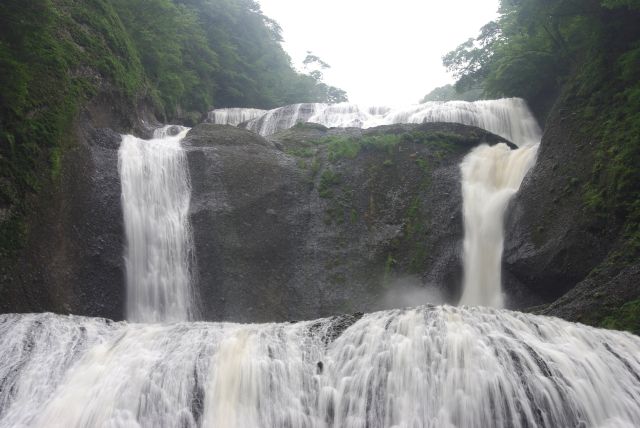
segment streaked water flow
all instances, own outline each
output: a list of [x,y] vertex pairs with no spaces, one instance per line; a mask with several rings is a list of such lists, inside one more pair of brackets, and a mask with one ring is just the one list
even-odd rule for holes
[[264,115],[268,111],[264,110],[251,108],[221,108],[208,112],[207,121],[211,123],[236,126],[242,123]]
[[0,427],[278,427],[511,427],[637,427],[640,423],[640,338],[626,333],[600,330],[551,318],[484,308],[459,308],[443,306],[380,312],[366,315],[351,325],[344,319],[328,319],[290,324],[245,325],[212,323],[142,324],[113,323],[98,319],[51,315],[0,315]]
[[504,215],[510,199],[516,194],[526,174],[534,164],[539,144],[529,144],[512,151],[505,143],[492,146],[482,145],[472,150],[465,158],[461,165],[462,181],[464,231],[463,256],[464,275],[463,294],[459,304],[491,306],[499,308],[504,306],[501,279],[501,270],[504,236]]
[[[184,322],[194,317],[191,273],[193,248],[188,218],[190,187],[185,155],[179,143],[188,129],[164,126],[149,141],[124,135],[119,155],[127,245],[125,254],[128,288],[128,317],[133,323],[52,314],[0,315],[0,427],[213,427],[282,428],[447,427],[471,428],[580,427],[640,427],[640,338],[630,334],[597,329],[552,318],[483,307],[425,307],[286,324],[245,325],[226,323]],[[376,120],[405,122],[449,119],[484,127],[521,145],[516,151],[503,144],[476,147],[461,164],[465,227],[465,290],[462,302],[469,305],[502,306],[499,277],[504,209],[535,159],[540,130],[521,100],[501,100],[494,102],[423,105],[413,109],[302,104],[268,112],[249,126],[265,134],[294,125],[300,117],[334,126],[371,126]],[[243,122],[250,113],[232,110],[218,115],[217,122]]]
[[[476,148],[466,157],[461,166],[462,178],[463,210],[465,234],[463,249],[464,280],[461,304],[500,307],[504,305],[501,284],[501,261],[504,241],[503,220],[510,199],[518,190],[528,170],[533,166],[541,136],[541,130],[523,99],[509,98],[500,100],[433,102],[399,108],[374,106],[368,107],[348,103],[332,104],[296,104],[271,110],[245,124],[248,129],[263,135],[270,135],[280,130],[289,128],[300,122],[314,122],[330,127],[353,127],[362,128],[399,123],[452,122],[480,127],[505,138],[518,146],[518,150],[511,150],[505,143],[490,147],[485,145]],[[215,110],[209,114],[223,119],[228,112]]]
[[[352,127],[363,128],[400,123],[448,122],[460,123],[479,127],[501,136],[518,145],[539,141],[540,129],[523,99],[509,98],[505,99],[470,102],[461,101],[433,102],[402,107],[364,106],[348,103],[331,104],[311,103],[290,105],[267,111],[263,115],[257,116],[244,125],[249,129],[262,135],[270,135],[280,130],[289,128],[300,122],[310,122],[317,123],[330,127]],[[236,118],[241,112],[235,108],[232,116],[227,109],[212,110],[209,116],[217,118],[216,123],[240,124]],[[245,118],[256,113],[255,109],[247,109]]]
[[193,286],[191,278],[191,265],[193,257],[193,243],[188,216],[191,191],[185,154],[179,142],[187,134],[188,128],[171,126],[156,129],[153,140],[145,140],[129,135],[123,136],[119,152],[119,167],[122,186],[122,201],[126,238],[125,260],[127,283],[127,319],[136,322],[149,322],[184,321],[193,319],[195,311],[193,307]]

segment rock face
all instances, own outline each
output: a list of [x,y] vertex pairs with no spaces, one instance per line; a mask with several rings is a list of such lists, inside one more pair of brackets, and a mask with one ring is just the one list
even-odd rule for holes
[[537,162],[523,183],[521,189],[511,203],[505,231],[504,267],[507,281],[522,283],[547,301],[558,298],[586,276],[606,255],[612,243],[603,238],[601,231],[591,218],[581,215],[582,199],[581,187],[587,180],[591,172],[592,162],[589,149],[597,142],[580,140],[576,135],[577,130],[562,112],[556,112],[551,117],[542,139]]
[[[296,126],[266,139],[248,130],[206,123],[193,128],[184,141],[192,184],[191,221],[196,249],[196,279],[203,319],[254,322],[310,319],[337,314],[457,300],[461,281],[461,244],[463,239],[459,162],[475,144],[505,142],[501,138],[480,129],[461,125],[437,123],[417,125],[397,125],[368,129],[330,129],[312,124]],[[124,239],[118,160],[120,136],[112,130],[80,127],[76,146],[65,155],[58,180],[40,201],[33,217],[27,246],[0,288],[0,310],[4,312],[35,312],[48,311],[123,319],[125,302]]]
[[122,253],[124,235],[120,199],[120,182],[117,165],[120,136],[109,129],[94,129],[87,127],[74,136],[80,142],[64,155],[60,174],[51,187],[43,192],[31,221],[28,242],[9,277],[3,279],[0,291],[0,311],[5,312],[39,312],[48,311],[99,316],[118,320],[123,318],[124,290],[124,271]]
[[601,142],[580,132],[582,124],[571,106],[560,100],[549,117],[536,164],[529,174],[516,197],[512,200],[506,224],[503,266],[506,286],[530,290],[547,304],[534,309],[541,313],[594,325],[607,326],[603,321],[609,316],[617,313],[624,304],[640,298],[638,285],[640,266],[637,261],[623,264],[612,263],[610,259],[615,252],[624,252],[621,246],[624,240],[621,223],[603,221],[585,208],[584,185],[592,179],[596,150]]
[[335,314],[457,299],[460,284],[462,227],[459,163],[470,148],[482,142],[495,143],[503,140],[480,129],[452,124],[399,125],[368,129],[328,129],[314,124],[300,125],[265,139],[248,131],[228,126],[205,124],[193,128],[183,143],[187,150],[192,186],[191,220],[195,239],[201,308],[207,320],[272,321],[307,319]]

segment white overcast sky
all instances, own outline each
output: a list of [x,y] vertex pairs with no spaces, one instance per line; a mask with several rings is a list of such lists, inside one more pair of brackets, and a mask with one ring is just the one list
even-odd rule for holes
[[499,0],[397,0],[393,1],[371,0],[258,0],[265,14],[279,23],[283,29],[284,47],[295,64],[299,66],[308,49],[332,66],[324,72],[324,81],[347,91],[351,102],[394,105],[415,103],[433,88],[453,81],[440,62],[442,56],[470,37],[475,37],[482,26],[496,17]]

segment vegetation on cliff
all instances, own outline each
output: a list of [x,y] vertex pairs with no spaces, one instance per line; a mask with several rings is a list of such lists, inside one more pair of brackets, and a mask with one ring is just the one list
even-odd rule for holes
[[484,99],[483,94],[483,88],[474,88],[459,90],[456,86],[449,84],[435,88],[422,98],[419,102],[423,103],[435,101],[438,102],[457,101],[457,100],[470,102]]
[[142,101],[151,105],[157,115],[167,120],[197,116],[215,106],[247,106],[269,108],[294,102],[317,102],[346,100],[345,92],[322,83],[316,76],[301,74],[294,70],[289,58],[282,48],[279,25],[261,13],[258,3],[252,0],[89,0],[80,2],[68,0],[5,0],[0,5],[0,255],[19,245],[25,234],[24,214],[29,211],[28,195],[37,193],[44,184],[59,173],[64,152],[72,143],[71,123],[84,105],[99,94],[105,96],[105,102],[117,110],[122,105],[134,106]]
[[[640,1],[636,0],[502,0],[499,19],[484,26],[477,38],[468,40],[443,58],[443,62],[458,79],[456,87],[459,91],[472,87],[483,87],[487,96],[517,96],[525,98],[543,122],[549,114],[568,116],[565,125],[577,130],[573,140],[561,142],[581,150],[575,160],[590,170],[586,182],[573,183],[576,190],[581,192],[582,207],[577,207],[590,230],[611,242],[611,250],[605,261],[594,269],[591,275],[601,277],[599,283],[626,266],[637,262],[640,252],[640,28]],[[585,318],[589,323],[632,330],[627,321],[638,318],[630,315],[637,308],[637,304],[621,307],[604,307],[595,315]]]
[[[443,63],[457,79],[456,90],[483,87],[486,97],[515,96],[525,98],[543,120],[560,89],[570,81],[581,80],[583,86],[590,85],[592,91],[608,82],[614,82],[622,79],[627,83],[632,83],[616,65],[619,60],[628,63],[632,60],[633,54],[624,61],[623,56],[638,48],[638,18],[640,14],[640,3],[636,0],[549,0],[501,0],[499,19],[484,25],[477,38],[468,40],[443,57]],[[578,72],[589,64],[593,70],[589,75],[575,76]]]

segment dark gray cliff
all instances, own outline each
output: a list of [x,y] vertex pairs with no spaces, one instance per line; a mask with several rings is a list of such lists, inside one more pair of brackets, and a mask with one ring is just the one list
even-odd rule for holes
[[369,129],[327,129],[318,125],[300,125],[265,139],[251,132],[233,127],[205,124],[194,127],[183,143],[187,150],[193,190],[191,207],[202,309],[208,320],[269,321],[307,319],[335,314],[446,300],[455,301],[459,293],[461,270],[460,254],[462,229],[459,163],[470,148],[482,142],[495,143],[503,140],[480,129],[452,124],[401,125]]
[[548,302],[561,296],[587,275],[606,255],[612,243],[610,239],[603,239],[603,230],[582,209],[582,186],[591,174],[593,145],[598,141],[583,140],[579,135],[579,129],[575,129],[568,111],[559,111],[552,115],[543,136],[536,164],[525,179],[519,192],[511,202],[506,222],[504,260],[503,266],[507,285],[510,281],[522,283]]
[[77,116],[59,161],[59,172],[52,178],[48,166],[42,170],[42,187],[36,194],[28,196],[30,209],[26,220],[25,241],[15,254],[0,260],[0,312],[37,312],[50,311],[58,313],[97,316],[120,320],[124,318],[125,278],[123,258],[124,233],[121,203],[121,189],[118,168],[118,152],[121,136],[110,127],[122,133],[132,132],[145,137],[151,137],[153,128],[159,126],[146,99],[141,99],[136,106],[115,91],[104,89],[88,102]]
[[[593,195],[604,194],[598,189],[600,177],[607,177],[605,161],[615,169],[617,160],[612,159],[613,149],[607,149],[608,145],[617,144],[617,140],[594,131],[594,118],[586,120],[583,109],[586,104],[584,100],[566,97],[559,99],[549,117],[536,164],[525,180],[518,194],[511,203],[506,223],[503,267],[506,286],[518,286],[532,291],[546,304],[533,309],[537,312],[598,326],[626,329],[640,333],[640,264],[636,255],[638,246],[633,234],[637,227],[637,220],[614,205],[593,208]],[[622,205],[631,202],[620,199]]]
[[61,162],[61,171],[56,180],[42,193],[29,222],[28,240],[12,269],[3,280],[0,292],[0,310],[4,312],[36,312],[49,311],[107,317],[122,320],[124,296],[124,270],[122,257],[123,239],[123,225],[120,198],[120,182],[117,165],[120,135],[108,129],[96,129],[86,128],[75,137],[81,142],[66,152]]
[[[453,124],[398,125],[369,129],[329,129],[313,124],[297,126],[266,139],[249,131],[232,127],[206,124],[196,126],[184,141],[192,184],[191,220],[196,248],[199,300],[205,320],[268,321],[311,319],[335,314],[457,300],[461,281],[461,243],[463,239],[459,163],[467,152],[477,144],[504,142],[500,138],[476,128]],[[30,222],[29,241],[0,287],[0,309],[4,312],[50,311],[122,319],[124,313],[125,279],[123,259],[124,235],[117,162],[120,136],[109,129],[95,129],[87,123],[78,127],[77,143],[64,156],[58,179],[39,200]],[[92,123],[110,122],[109,113],[93,113]]]

